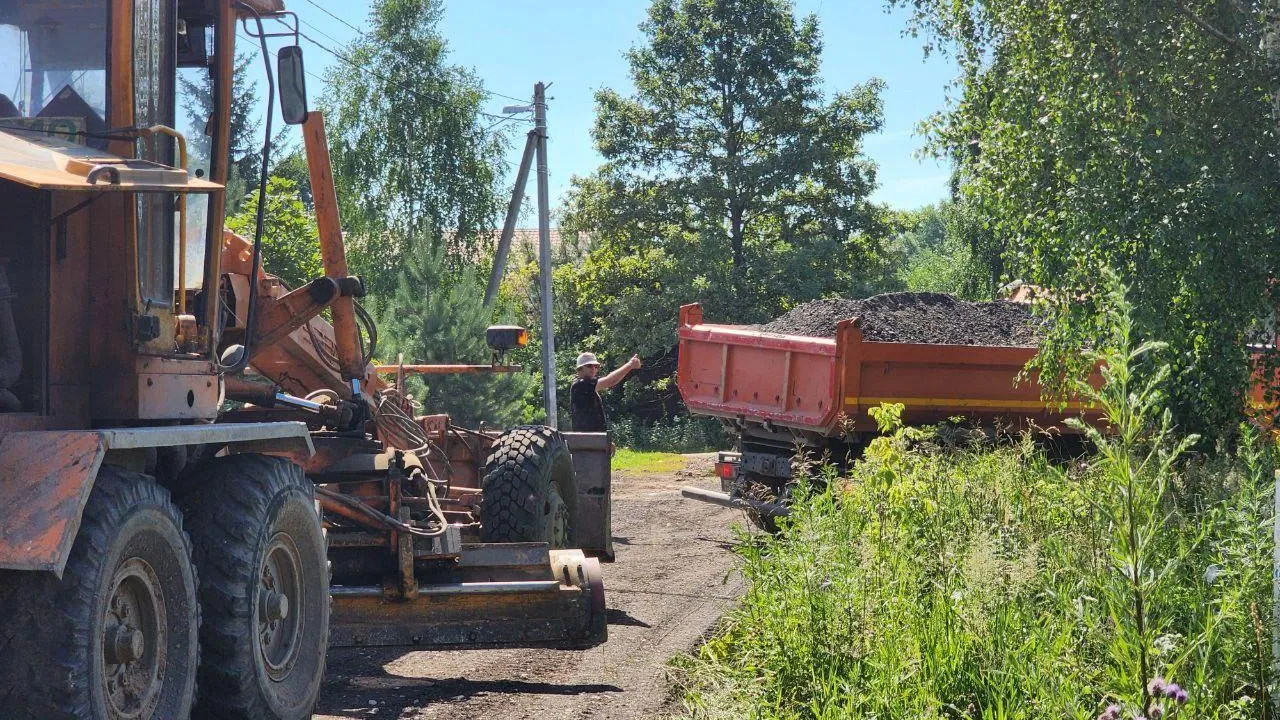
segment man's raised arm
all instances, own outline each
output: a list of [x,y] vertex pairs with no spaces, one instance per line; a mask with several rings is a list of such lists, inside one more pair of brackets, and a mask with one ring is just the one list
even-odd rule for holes
[[636,369],[639,369],[642,365],[638,355],[634,355],[628,362],[597,381],[597,391],[605,390],[614,386],[621,382],[629,373]]

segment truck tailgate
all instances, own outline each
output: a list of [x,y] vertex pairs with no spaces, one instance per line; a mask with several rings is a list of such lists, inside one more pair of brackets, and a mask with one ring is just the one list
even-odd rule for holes
[[681,309],[679,333],[678,387],[686,404],[693,413],[732,418],[745,417],[775,421],[790,427],[824,431],[832,426],[841,409],[840,404],[842,375],[834,339],[780,335],[760,332],[747,327],[702,324],[701,307],[689,304]]

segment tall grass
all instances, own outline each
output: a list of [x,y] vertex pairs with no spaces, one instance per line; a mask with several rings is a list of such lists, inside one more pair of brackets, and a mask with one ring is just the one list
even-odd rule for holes
[[1029,436],[1006,446],[945,451],[896,421],[901,408],[885,407],[877,418],[888,431],[843,478],[827,467],[821,482],[801,483],[793,514],[777,537],[741,536],[740,550],[750,590],[713,639],[676,664],[689,716],[697,718],[1260,718],[1268,716],[1270,629],[1261,623],[1269,600],[1272,452],[1247,428],[1237,451],[1187,457],[1187,438],[1177,438],[1160,406],[1161,370],[1150,371],[1157,346],[1133,347],[1121,298],[1114,333],[1104,350],[1109,384],[1092,398],[1110,422],[1094,456],[1072,464],[1050,463]]

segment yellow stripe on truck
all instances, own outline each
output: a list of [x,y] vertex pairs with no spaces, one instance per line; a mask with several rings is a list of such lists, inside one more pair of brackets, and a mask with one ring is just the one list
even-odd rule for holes
[[[937,406],[963,408],[994,409],[1053,409],[1043,401],[1019,400],[998,401],[960,398],[902,398],[880,397],[845,397],[846,405],[874,405],[900,403],[909,408],[921,406]],[[1079,409],[1087,407],[1087,403],[1075,401],[1065,403],[1065,409]]]

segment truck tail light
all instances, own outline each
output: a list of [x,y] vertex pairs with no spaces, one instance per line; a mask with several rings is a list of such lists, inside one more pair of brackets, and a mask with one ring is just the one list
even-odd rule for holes
[[735,478],[737,474],[737,463],[724,461],[720,461],[715,464],[716,475],[722,479],[731,480]]

